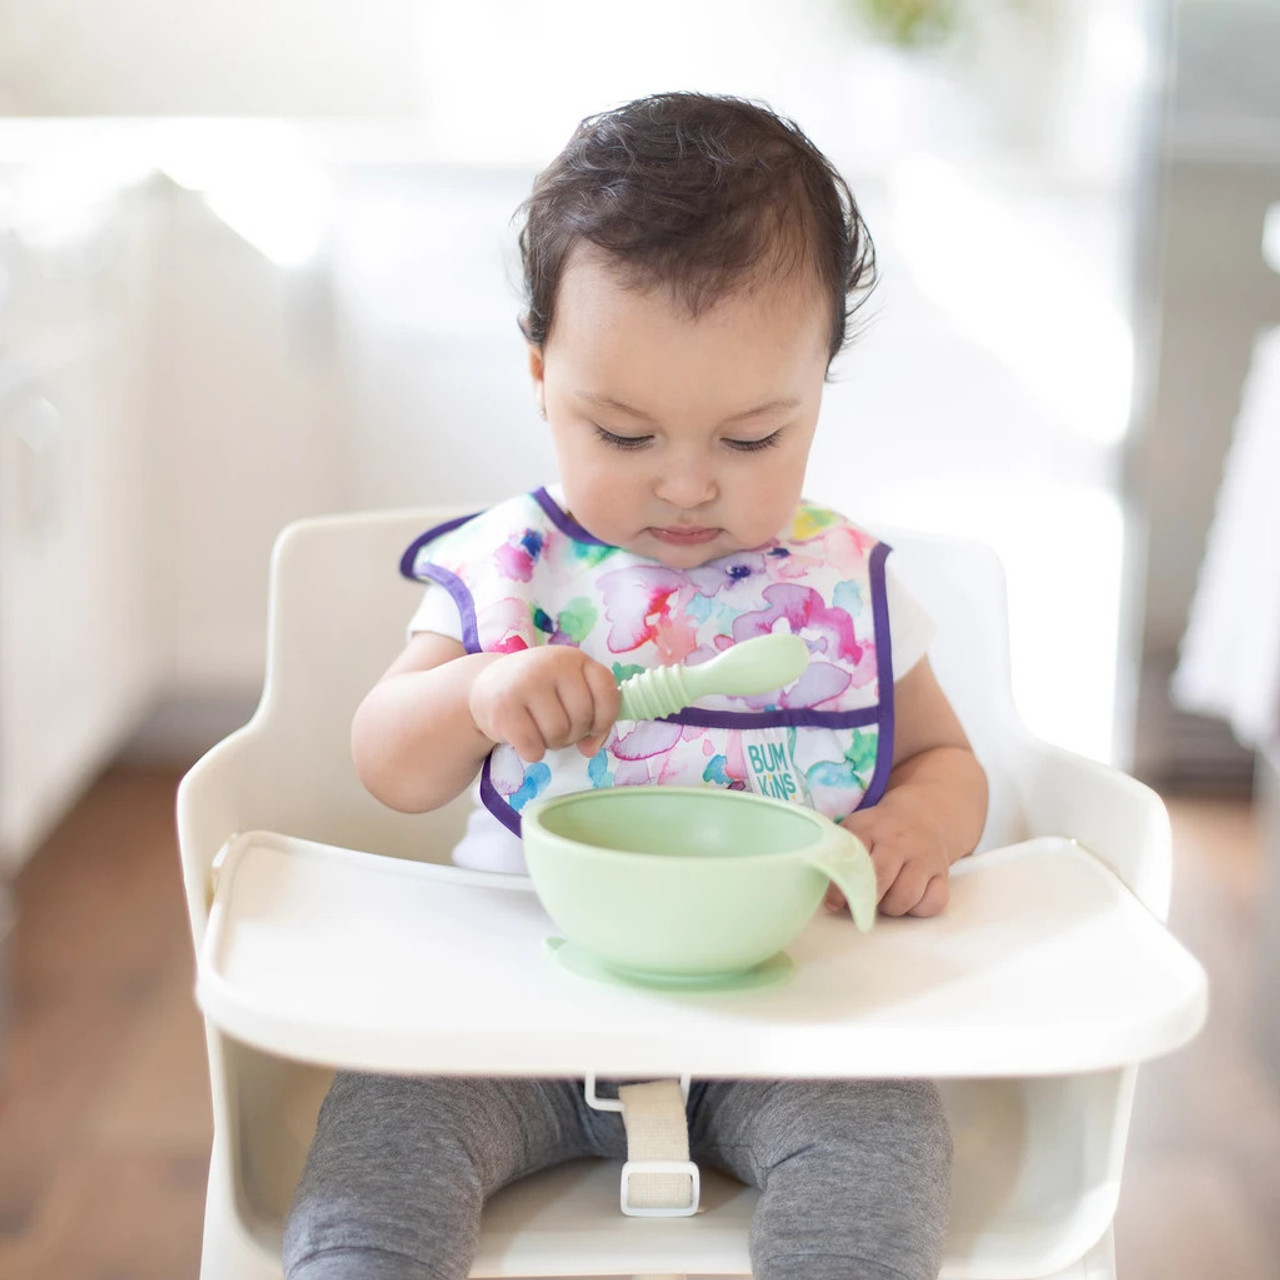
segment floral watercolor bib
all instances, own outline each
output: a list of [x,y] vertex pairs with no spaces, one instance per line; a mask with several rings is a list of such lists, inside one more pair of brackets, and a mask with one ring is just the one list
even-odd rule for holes
[[512,652],[542,644],[571,644],[612,670],[617,680],[657,665],[705,662],[733,643],[782,629],[804,637],[812,653],[808,669],[791,687],[765,696],[708,696],[680,713],[657,721],[618,721],[595,757],[586,760],[575,748],[550,751],[538,762],[526,764],[509,744],[497,744],[483,766],[479,793],[486,808],[518,836],[523,807],[538,796],[607,786],[661,783],[746,789],[807,805],[836,820],[881,798],[888,778],[893,751],[893,684],[884,565],[889,548],[833,511],[801,502],[788,527],[769,543],[682,571],[596,540],[541,489],[427,531],[407,549],[400,564],[404,576],[444,586],[458,606],[463,644],[468,652]]

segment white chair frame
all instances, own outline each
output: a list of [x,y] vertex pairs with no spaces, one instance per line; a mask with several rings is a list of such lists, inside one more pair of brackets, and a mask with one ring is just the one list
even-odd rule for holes
[[[178,823],[188,905],[201,976],[215,1119],[201,1276],[206,1280],[279,1280],[280,1229],[334,1064],[279,1050],[289,1041],[223,1016],[214,997],[210,907],[223,891],[217,873],[237,835],[260,830],[395,858],[446,863],[470,802],[465,796],[431,815],[405,815],[383,807],[362,790],[349,759],[349,727],[353,709],[400,649],[419,588],[396,577],[397,557],[415,535],[459,511],[422,509],[301,520],[282,532],[273,557],[267,674],[262,701],[250,723],[213,748],[184,778],[178,796]],[[1093,1070],[1056,1069],[1052,1061],[1018,1078],[992,1074],[942,1080],[957,1147],[951,1235],[943,1275],[950,1280],[1113,1280],[1112,1230],[1139,1056],[1162,1051],[1192,1035],[1204,1016],[1203,973],[1187,958],[1177,1030],[1133,1056]],[[899,571],[939,623],[931,659],[990,776],[993,799],[980,850],[1042,836],[1069,836],[1118,877],[1124,895],[1162,922],[1167,914],[1171,869],[1168,818],[1158,797],[1128,776],[1031,738],[1017,717],[1011,698],[1003,573],[995,556],[979,544],[916,534],[888,535]],[[694,1218],[631,1220],[617,1213],[617,1166],[577,1161],[504,1190],[487,1205],[473,1276],[747,1275],[746,1229],[757,1192],[704,1170],[703,1212]]]

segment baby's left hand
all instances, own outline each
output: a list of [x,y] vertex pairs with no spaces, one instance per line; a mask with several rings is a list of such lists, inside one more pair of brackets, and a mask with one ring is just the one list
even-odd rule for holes
[[[942,833],[917,806],[895,805],[895,796],[889,795],[878,805],[849,815],[840,824],[859,838],[868,849],[876,872],[879,910],[889,916],[912,915],[922,917],[936,915],[944,909],[949,899],[949,859]],[[833,883],[828,889],[824,905],[831,911],[840,911],[847,905],[843,895]]]

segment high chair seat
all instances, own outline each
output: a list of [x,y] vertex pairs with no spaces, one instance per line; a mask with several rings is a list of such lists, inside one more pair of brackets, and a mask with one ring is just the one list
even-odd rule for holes
[[[950,907],[933,920],[886,920],[859,936],[847,920],[818,915],[788,950],[798,966],[787,984],[745,992],[676,996],[597,983],[561,969],[544,944],[555,930],[527,889],[444,865],[465,820],[466,796],[430,815],[395,814],[363,792],[349,758],[349,726],[354,707],[399,650],[419,589],[396,579],[397,556],[418,532],[457,513],[427,509],[302,521],[282,533],[273,559],[268,674],[261,705],[250,724],[214,748],[184,779],[178,795],[179,834],[213,1081],[214,1129],[201,1280],[280,1280],[280,1232],[333,1068],[507,1074],[812,1077],[926,1075],[940,1079],[957,1153],[944,1277],[954,1280],[1113,1280],[1111,1235],[1138,1062],[1188,1040],[1205,1016],[1205,975],[1165,929],[1171,865],[1167,816],[1157,796],[1130,778],[1030,738],[1010,702],[1002,572],[992,553],[976,544],[909,534],[891,538],[900,572],[939,624],[930,658],[990,777],[993,798],[979,854],[956,867]],[[618,1165],[602,1161],[571,1164],[507,1188],[487,1204],[473,1276],[744,1275],[753,1191],[704,1169],[703,1212],[690,1218],[625,1219],[618,1210]]]

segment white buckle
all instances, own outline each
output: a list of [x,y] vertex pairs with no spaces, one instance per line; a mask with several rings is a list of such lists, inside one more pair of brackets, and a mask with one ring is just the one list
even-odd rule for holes
[[[698,1166],[691,1161],[651,1160],[624,1161],[621,1174],[620,1203],[622,1213],[629,1216],[654,1217],[679,1216],[692,1216],[698,1212],[700,1197],[700,1175]],[[691,1199],[688,1207],[669,1207],[641,1208],[631,1206],[628,1199],[629,1179],[636,1174],[681,1174],[691,1177]]]
[[[584,1099],[589,1106],[596,1110],[605,1111],[622,1112],[625,1107],[620,1098],[600,1098],[596,1092],[596,1073],[586,1071],[583,1084]],[[690,1073],[685,1073],[680,1076],[680,1088],[686,1106],[689,1098],[691,1079]]]

